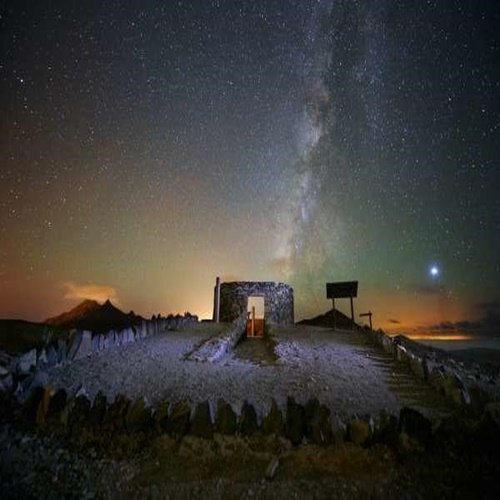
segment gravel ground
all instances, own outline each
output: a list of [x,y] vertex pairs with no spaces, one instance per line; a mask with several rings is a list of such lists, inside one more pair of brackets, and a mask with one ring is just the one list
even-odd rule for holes
[[[55,388],[63,387],[71,394],[82,388],[91,399],[100,389],[111,401],[119,392],[133,399],[144,397],[147,403],[153,405],[164,399],[172,403],[183,399],[192,402],[208,400],[214,403],[221,397],[231,404],[238,414],[245,399],[254,405],[261,416],[267,411],[273,397],[283,410],[288,395],[303,404],[310,398],[316,397],[338,415],[348,417],[354,414],[373,414],[384,408],[396,414],[402,406],[409,405],[427,412],[437,409],[439,405],[431,398],[432,390],[402,372],[386,354],[371,346],[362,332],[332,331],[324,328],[305,326],[275,327],[271,330],[277,361],[269,362],[269,356],[242,359],[237,350],[217,363],[190,361],[183,358],[204,341],[221,332],[227,325],[199,324],[177,332],[168,332],[76,361],[64,366],[54,368],[48,372],[49,384]],[[253,339],[244,342],[263,342]]]

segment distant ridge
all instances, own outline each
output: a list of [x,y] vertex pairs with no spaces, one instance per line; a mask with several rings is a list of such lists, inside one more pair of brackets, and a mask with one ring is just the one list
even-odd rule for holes
[[92,312],[100,308],[102,306],[96,301],[87,299],[72,309],[57,316],[46,319],[44,323],[48,325],[59,326],[71,328],[75,328],[79,321],[83,320]]
[[[339,329],[350,329],[352,324],[351,318],[350,318],[341,312],[335,309],[335,310],[332,309],[321,315],[309,319],[305,319],[297,323],[302,325],[317,326],[333,328],[334,326]],[[361,327],[358,324],[354,323],[355,328]],[[335,323],[333,322],[335,317]]]
[[46,320],[45,324],[67,328],[76,328],[84,330],[90,330],[94,332],[104,332],[112,329],[119,330],[132,326],[140,322],[143,318],[134,314],[132,311],[126,314],[116,307],[108,300],[102,305],[95,301],[91,300],[86,300],[71,310],[60,315]]

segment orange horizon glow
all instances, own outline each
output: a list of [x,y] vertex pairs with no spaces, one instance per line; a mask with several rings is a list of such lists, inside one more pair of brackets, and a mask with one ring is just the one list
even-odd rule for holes
[[443,340],[448,341],[470,340],[474,338],[472,335],[466,334],[462,334],[458,333],[446,335],[447,334],[437,334],[439,335],[431,334],[426,334],[420,333],[422,334],[410,334],[406,335],[409,339],[414,340],[437,340],[441,341]]

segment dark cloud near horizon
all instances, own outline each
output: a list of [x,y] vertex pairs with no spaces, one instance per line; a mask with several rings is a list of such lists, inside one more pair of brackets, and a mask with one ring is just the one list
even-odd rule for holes
[[388,320],[390,323],[395,324],[400,324],[402,323],[398,320],[396,319],[392,319],[392,318]]
[[483,337],[491,337],[500,335],[500,314],[496,315],[488,315],[483,317],[478,320],[465,320],[454,322],[445,321],[430,327],[428,329],[434,333],[445,332],[450,332],[465,333],[472,336]]

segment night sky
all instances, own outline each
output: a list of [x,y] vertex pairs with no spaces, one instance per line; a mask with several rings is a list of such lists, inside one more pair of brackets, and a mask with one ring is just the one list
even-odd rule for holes
[[295,287],[296,319],[328,310],[325,282],[359,279],[358,313],[373,310],[375,326],[404,331],[493,331],[500,319],[500,1],[427,0],[423,1],[292,0],[202,1],[6,1],[0,7],[0,316],[40,320],[73,307],[84,298],[110,299],[123,309],[146,315],[189,311],[210,318],[215,278],[283,281]]

